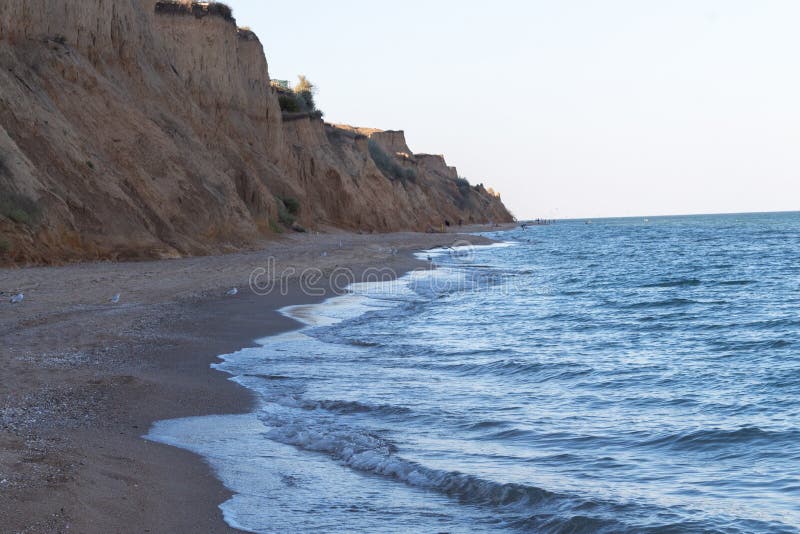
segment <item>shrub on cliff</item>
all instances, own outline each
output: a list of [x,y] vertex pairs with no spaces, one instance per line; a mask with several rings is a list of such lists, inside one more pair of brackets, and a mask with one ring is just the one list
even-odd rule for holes
[[456,185],[463,196],[468,193],[471,187],[469,181],[465,178],[459,176],[455,179]]
[[302,103],[305,108],[304,110],[309,112],[316,111],[316,104],[314,98],[314,93],[316,92],[316,88],[305,75],[298,75],[298,83],[294,86],[294,91]]
[[394,158],[384,151],[376,141],[370,140],[368,144],[370,155],[376,165],[382,172],[386,176],[391,180],[395,180],[415,182],[416,178],[416,171],[410,168],[404,167],[397,162]]
[[210,2],[208,6],[208,10],[210,14],[220,16],[228,21],[232,21],[233,19],[232,9],[227,5],[223,3],[217,2]]
[[211,2],[205,3],[186,0],[165,0],[156,2],[155,7],[155,12],[163,14],[191,14],[198,18],[208,15],[213,15],[218,16],[229,22],[234,22],[232,10],[228,5],[220,2]]
[[41,216],[41,209],[35,201],[26,196],[15,193],[10,193],[6,191],[0,191],[0,214],[15,222],[25,224],[31,226],[37,223]]
[[[296,215],[299,211],[299,202],[292,198],[286,199],[276,196],[275,198],[278,211],[278,219],[280,223],[290,227],[296,222]],[[294,213],[292,213],[293,210],[286,203],[287,199],[289,203],[294,209]]]
[[307,113],[318,118],[322,118],[323,113],[317,109],[314,97],[316,90],[315,86],[304,76],[300,75],[298,78],[298,83],[290,90],[278,90],[278,97],[281,110],[288,113]]
[[296,216],[299,214],[300,208],[300,202],[296,198],[292,197],[281,197],[281,199],[291,215]]
[[294,113],[301,112],[300,105],[297,98],[295,94],[289,93],[279,93],[278,98],[281,111],[290,113]]

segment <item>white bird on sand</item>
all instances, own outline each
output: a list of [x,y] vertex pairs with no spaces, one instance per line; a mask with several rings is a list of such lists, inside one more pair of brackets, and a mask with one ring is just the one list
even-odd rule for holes
[[325,251],[326,252],[322,252],[322,257],[327,257],[328,255],[329,254]]
[[110,301],[112,304],[116,304],[120,301],[120,297],[121,297],[120,293],[116,293],[110,300]]
[[11,297],[10,302],[12,304],[16,304],[21,303],[24,299],[24,295],[22,292]]
[[238,289],[235,287],[227,291],[226,295],[229,296],[234,296],[238,294]]

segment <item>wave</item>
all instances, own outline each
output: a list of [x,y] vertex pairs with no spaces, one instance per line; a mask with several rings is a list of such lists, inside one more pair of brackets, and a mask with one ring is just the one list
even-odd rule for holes
[[701,302],[691,299],[673,298],[659,301],[650,301],[638,302],[624,306],[631,309],[650,308],[677,307],[698,304]]
[[292,378],[288,376],[283,375],[269,374],[246,374],[242,376],[248,377],[259,378],[265,380],[271,381],[286,380],[292,380]]
[[430,369],[454,372],[464,376],[471,376],[482,375],[491,376],[542,375],[539,380],[559,378],[572,378],[592,373],[594,369],[586,365],[566,362],[560,363],[550,363],[528,362],[518,360],[502,359],[484,363],[431,364],[421,366]]
[[[459,472],[431,468],[399,456],[397,448],[391,443],[373,434],[337,425],[314,425],[305,420],[276,421],[273,417],[267,415],[263,421],[272,428],[265,434],[269,439],[301,449],[325,454],[351,468],[360,471],[393,479],[411,486],[437,492],[467,504],[501,507],[518,515],[522,512],[524,519],[517,520],[528,524],[532,521],[543,530],[558,532],[574,531],[564,527],[571,524],[576,517],[583,517],[579,512],[590,509],[599,515],[609,515],[614,510],[632,505],[621,503],[613,503],[553,492],[536,486],[517,483],[502,483]],[[612,519],[587,519],[585,526],[622,526]],[[597,531],[589,528],[575,530],[581,532]]]
[[783,339],[769,339],[767,340],[719,340],[711,341],[710,344],[716,351],[727,352],[746,352],[781,349],[793,346],[793,342]]
[[764,430],[758,427],[748,426],[733,430],[712,429],[667,435],[642,443],[643,446],[666,447],[684,450],[695,450],[702,451],[710,449],[716,449],[723,446],[733,446],[763,442],[774,444],[778,442],[795,443],[800,439],[800,431],[796,430],[782,431],[774,431]]
[[385,415],[399,415],[412,413],[411,409],[404,407],[386,404],[378,405],[374,405],[357,401],[329,400],[321,400],[317,401],[304,401],[299,404],[302,409],[311,411],[316,410],[323,410],[342,415],[364,413],[373,413]]
[[702,281],[698,279],[692,278],[688,278],[686,279],[668,280],[644,285],[640,287],[647,288],[661,288],[684,287],[692,287],[701,285]]
[[358,339],[350,339],[346,341],[348,345],[359,347],[378,347],[382,344],[375,342],[370,342]]

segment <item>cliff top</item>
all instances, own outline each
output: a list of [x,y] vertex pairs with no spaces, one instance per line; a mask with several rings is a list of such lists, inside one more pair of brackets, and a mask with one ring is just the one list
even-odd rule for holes
[[187,0],[169,0],[165,1],[158,1],[155,5],[155,12],[160,14],[183,15],[192,15],[198,18],[202,18],[206,16],[218,16],[229,22],[235,24],[235,20],[232,13],[232,9],[224,3],[216,2],[194,2]]

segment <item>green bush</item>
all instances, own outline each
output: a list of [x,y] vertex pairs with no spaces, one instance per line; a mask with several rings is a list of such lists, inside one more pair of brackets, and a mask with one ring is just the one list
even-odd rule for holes
[[278,97],[279,102],[281,110],[285,112],[295,113],[301,111],[299,102],[295,94],[289,93],[281,93]]
[[314,96],[316,88],[304,75],[299,75],[298,81],[290,92],[286,91],[280,91],[278,96],[280,106],[282,111],[293,113],[306,113],[313,114],[319,118],[322,118],[322,112],[317,109]]
[[271,218],[269,220],[269,224],[271,231],[278,234],[283,233],[283,229],[278,225],[276,221]]
[[232,9],[224,3],[216,2],[200,3],[202,2],[191,2],[172,0],[164,0],[156,2],[155,9],[155,13],[170,14],[193,14],[199,18],[207,14],[221,16],[225,21],[234,22]]
[[4,255],[5,254],[9,251],[11,247],[10,243],[6,240],[4,239],[0,239],[0,255]]
[[278,211],[278,218],[279,222],[287,226],[291,226],[296,220],[294,215],[290,211],[282,199],[278,197],[275,197]]
[[278,102],[281,107],[281,111],[285,111],[289,113],[312,113],[322,115],[322,112],[316,109],[316,105],[314,102],[314,96],[310,93],[305,92],[301,93],[282,93],[278,94]]
[[308,91],[301,91],[296,93],[296,99],[303,111],[310,112],[316,111],[316,104],[312,92]]
[[462,196],[468,195],[471,189],[469,181],[465,178],[461,177],[457,177],[455,180],[458,189]]
[[382,173],[390,179],[395,180],[416,182],[416,171],[410,168],[404,167],[397,162],[394,158],[384,151],[376,141],[370,140],[368,144],[370,155],[378,168],[382,171]]
[[296,216],[299,214],[300,208],[300,202],[296,198],[290,197],[281,197],[282,201],[291,215]]
[[37,223],[41,216],[41,210],[34,200],[19,194],[0,191],[0,214],[10,219],[15,222],[31,226]]
[[209,2],[208,6],[208,10],[209,14],[219,15],[223,18],[228,21],[233,21],[233,16],[232,9],[227,5],[223,3],[217,2]]
[[312,93],[292,93],[279,93],[278,98],[280,107],[283,112],[296,113],[305,113],[318,118],[322,118],[324,112],[317,110]]
[[314,93],[316,92],[316,88],[312,82],[304,75],[298,75],[298,83],[294,86],[294,91],[302,105],[305,108],[304,111],[311,112],[316,110],[316,106],[314,98]]

